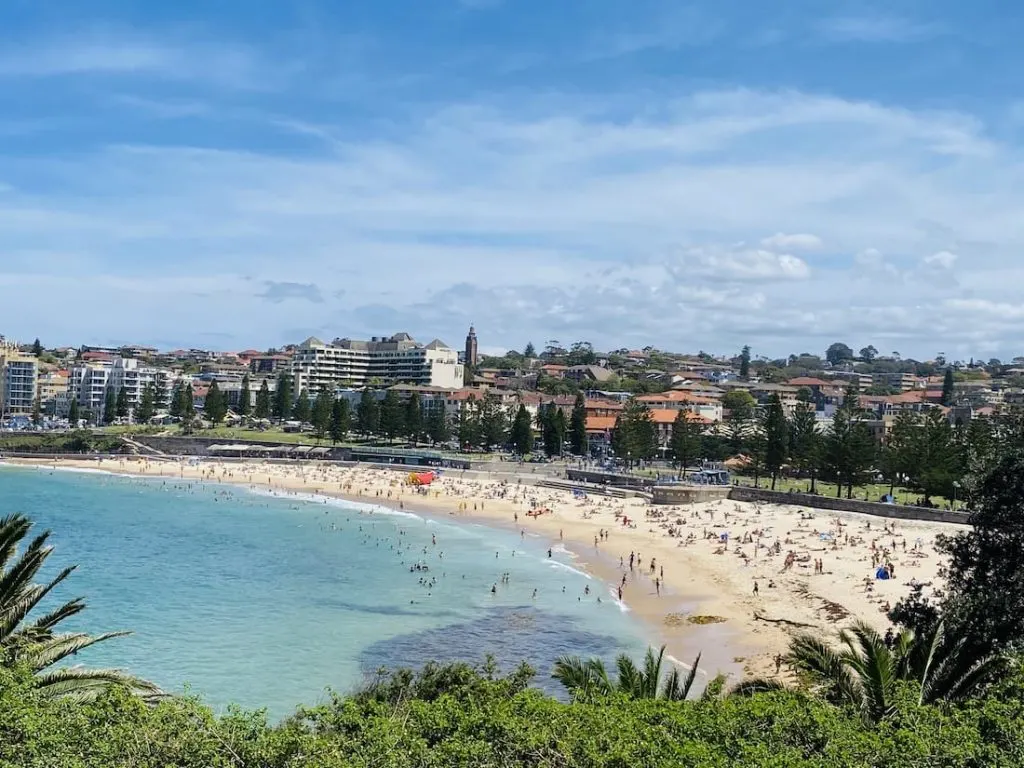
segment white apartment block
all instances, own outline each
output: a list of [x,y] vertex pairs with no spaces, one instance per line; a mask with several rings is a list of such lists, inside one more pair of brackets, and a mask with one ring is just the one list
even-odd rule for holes
[[420,345],[407,334],[400,333],[390,337],[373,337],[369,342],[338,338],[329,345],[316,338],[309,338],[296,349],[292,360],[291,371],[295,381],[296,391],[304,389],[312,393],[326,387],[332,390],[340,386],[359,388],[378,382],[384,386],[400,383],[454,389],[462,387],[464,378],[464,367],[459,361],[458,353],[437,339],[426,345]]
[[134,409],[140,403],[143,391],[151,383],[155,384],[162,396],[163,402],[167,402],[174,384],[173,374],[169,371],[139,364],[138,360],[131,358],[118,358],[114,360],[76,365],[72,368],[69,380],[69,395],[78,401],[80,408],[91,411],[96,418],[102,418],[107,388],[117,393],[124,387],[130,408]]
[[16,345],[5,343],[0,336],[0,417],[16,414],[28,414],[32,412],[36,398],[37,392],[38,360],[33,356],[20,352]]
[[101,418],[105,400],[105,394],[113,365],[110,361],[74,365],[70,372],[68,389],[70,409],[70,399],[76,399],[81,410],[91,412],[97,420]]

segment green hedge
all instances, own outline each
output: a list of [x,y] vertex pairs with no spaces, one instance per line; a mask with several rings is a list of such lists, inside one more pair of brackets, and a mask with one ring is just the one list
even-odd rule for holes
[[219,718],[195,700],[175,698],[153,707],[118,691],[90,705],[40,701],[23,675],[0,669],[0,767],[44,768],[181,767],[340,768],[540,766],[638,768],[642,766],[744,767],[872,766],[981,768],[1024,765],[1024,706],[1016,695],[997,695],[956,710],[917,706],[913,689],[906,689],[897,713],[877,727],[866,727],[856,716],[798,693],[782,692],[739,698],[683,703],[613,700],[594,705],[566,705],[532,689],[510,688],[504,681],[481,678],[451,684],[427,697],[395,700],[370,695],[340,698],[274,726],[262,714],[233,711]]

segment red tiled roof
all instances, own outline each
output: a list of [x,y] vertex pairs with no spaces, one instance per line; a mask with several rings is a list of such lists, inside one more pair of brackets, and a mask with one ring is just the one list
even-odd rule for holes
[[[651,410],[652,419],[656,424],[673,423],[677,417],[680,411],[672,409],[660,409],[656,408]],[[688,420],[706,424],[711,422],[707,419],[686,410],[681,411]]]
[[795,386],[799,387],[803,386],[812,387],[819,386],[817,387],[830,386],[829,382],[817,378],[809,377],[797,377],[786,382],[791,386]]
[[669,402],[678,403],[713,404],[719,402],[717,399],[693,394],[693,393],[683,390],[673,390],[662,393],[640,396],[636,400],[650,404]]
[[596,416],[588,416],[586,419],[586,430],[589,432],[594,431],[601,432],[615,428],[616,417]]
[[893,404],[904,404],[920,402],[924,397],[926,393],[922,390],[910,390],[910,391],[902,393],[898,395],[888,396],[885,398],[886,402]]
[[587,399],[584,406],[589,410],[615,410],[619,411],[624,409],[624,405],[618,401],[597,399]]

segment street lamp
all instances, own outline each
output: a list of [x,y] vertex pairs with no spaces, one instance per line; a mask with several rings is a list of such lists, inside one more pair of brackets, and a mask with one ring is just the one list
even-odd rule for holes
[[956,509],[956,500],[957,490],[961,487],[959,481],[953,481],[952,485],[953,489],[952,510],[955,511]]

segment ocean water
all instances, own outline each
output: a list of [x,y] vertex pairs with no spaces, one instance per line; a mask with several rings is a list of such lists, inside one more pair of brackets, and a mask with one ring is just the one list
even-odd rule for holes
[[564,653],[610,658],[623,651],[639,655],[648,643],[643,630],[602,585],[573,567],[570,555],[558,546],[549,560],[549,542],[505,530],[313,498],[277,497],[235,486],[0,466],[0,515],[22,512],[36,521],[35,532],[50,528],[55,549],[47,572],[52,575],[65,564],[79,564],[52,602],[84,595],[89,609],[67,623],[69,629],[97,632],[128,628],[135,634],[82,651],[75,663],[125,668],[174,692],[189,690],[219,711],[232,702],[247,708],[266,707],[274,718],[288,716],[297,705],[325,701],[327,688],[345,693],[379,667],[418,666],[429,659],[481,661],[491,653],[505,669],[525,659],[538,670],[536,684],[557,691],[549,676],[554,659]]

